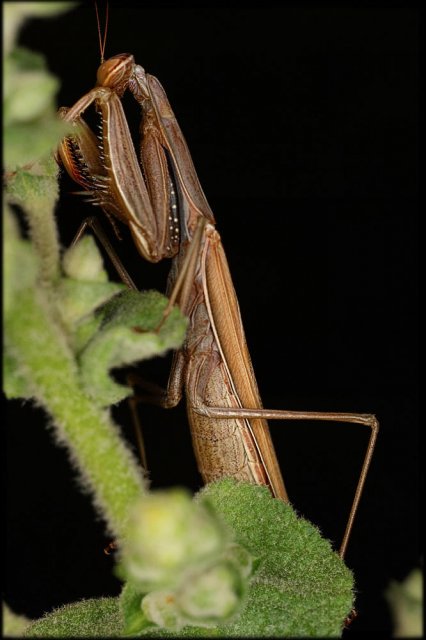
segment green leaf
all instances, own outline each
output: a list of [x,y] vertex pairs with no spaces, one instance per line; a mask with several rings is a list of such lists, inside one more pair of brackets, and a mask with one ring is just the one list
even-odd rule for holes
[[19,30],[25,20],[34,17],[52,16],[69,10],[76,6],[77,2],[62,2],[7,2],[3,3],[4,32],[3,33],[4,39],[3,48],[5,54],[9,53],[13,46]]
[[123,628],[123,619],[120,612],[118,598],[101,598],[85,600],[61,607],[46,615],[29,626],[25,633],[25,637],[83,638],[96,637],[108,638],[121,636]]
[[[119,283],[109,282],[84,282],[63,278],[57,287],[58,303],[63,319],[70,331],[75,331],[79,330],[81,321],[85,320],[89,316],[98,308],[113,296],[125,290],[125,286]],[[99,326],[101,319],[99,318],[95,325]]]
[[6,61],[6,80],[4,86],[5,91],[4,114],[4,122],[5,126],[15,123],[29,122],[35,120],[51,109],[55,95],[59,89],[59,80],[55,77],[48,73],[44,58],[40,53],[36,53],[21,49],[15,49]]
[[131,365],[143,359],[163,354],[169,349],[176,349],[181,345],[185,335],[187,322],[178,309],[173,309],[159,331],[155,331],[161,320],[168,301],[164,296],[154,291],[141,293],[133,291],[124,291],[113,298],[99,310],[102,320],[97,331],[80,355],[81,380],[91,398],[100,406],[108,406],[120,401],[132,393],[130,388],[116,383],[108,374],[111,369]]
[[198,499],[204,502],[206,498],[212,503],[228,525],[233,528],[237,542],[261,562],[251,581],[247,602],[243,611],[233,622],[220,626],[221,633],[234,636],[337,637],[341,634],[345,619],[353,607],[353,576],[326,539],[322,539],[317,528],[307,521],[297,516],[291,506],[271,497],[269,491],[264,487],[235,483],[231,478],[207,486],[200,493]]
[[5,58],[3,67],[4,73],[4,90],[3,111],[4,133],[4,163],[9,173],[21,167],[48,155],[56,146],[61,138],[72,130],[72,126],[58,117],[56,110],[55,97],[59,87],[59,80],[49,73],[44,58],[41,54],[21,49],[16,49]]

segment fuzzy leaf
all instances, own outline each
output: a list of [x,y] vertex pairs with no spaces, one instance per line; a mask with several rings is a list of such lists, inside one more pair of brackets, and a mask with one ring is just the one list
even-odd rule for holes
[[77,638],[102,637],[107,638],[118,637],[122,635],[123,622],[119,607],[118,598],[107,598],[91,599],[63,606],[46,615],[29,626],[26,631],[24,637],[34,637]]
[[240,616],[230,623],[220,626],[221,633],[240,637],[244,635],[293,637],[298,636],[340,637],[345,619],[353,607],[353,576],[326,539],[322,539],[316,526],[296,515],[291,506],[271,497],[269,491],[264,487],[235,483],[231,478],[207,486],[200,493],[198,499],[202,501],[207,498],[214,506],[234,532],[236,541],[254,556],[260,559],[260,565],[252,579],[246,606]]
[[161,321],[163,312],[167,304],[167,299],[157,292],[153,291],[141,293],[133,291],[125,291],[110,300],[100,311],[102,318],[99,330],[88,343],[80,356],[81,380],[92,399],[100,406],[108,406],[117,402],[130,395],[132,391],[129,387],[117,384],[108,374],[111,369],[130,365],[144,359],[163,354],[169,349],[176,349],[183,343],[187,322],[177,309],[173,310],[159,331],[155,330]]
[[59,88],[59,81],[49,73],[44,58],[41,54],[21,49],[16,49],[4,59],[4,98],[3,105],[4,127],[4,163],[8,171],[13,171],[38,159],[47,156],[54,148],[62,137],[72,130],[71,125],[60,119],[56,112],[55,96]]
[[69,10],[76,6],[76,2],[60,2],[4,2],[3,7],[4,29],[3,34],[4,40],[3,44],[4,52],[7,53],[11,50],[16,38],[18,32],[24,21],[32,17],[52,16]]

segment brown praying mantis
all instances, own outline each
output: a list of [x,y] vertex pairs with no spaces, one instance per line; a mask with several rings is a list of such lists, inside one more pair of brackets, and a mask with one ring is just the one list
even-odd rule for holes
[[[169,304],[165,313],[176,303],[189,318],[189,326],[184,346],[175,355],[166,393],[151,399],[165,407],[174,407],[180,400],[184,389],[194,450],[200,472],[205,483],[229,475],[239,480],[268,486],[274,498],[289,501],[266,420],[309,420],[359,424],[370,428],[369,439],[339,553],[342,558],[345,553],[373,453],[379,427],[376,417],[371,414],[275,410],[263,409],[245,338],[236,294],[214,217],[201,187],[185,140],[161,84],[136,63],[131,54],[119,54],[103,62],[98,69],[96,86],[70,108],[61,110],[62,118],[79,125],[76,134],[62,140],[59,155],[66,170],[102,209],[113,223],[116,218],[128,226],[140,255],[151,262],[173,257],[168,287]],[[130,91],[141,108],[142,116],[139,164],[120,99],[126,90]],[[93,102],[100,114],[102,126],[101,139],[94,135],[81,116]],[[130,278],[120,269],[121,278],[131,287],[135,287]]]

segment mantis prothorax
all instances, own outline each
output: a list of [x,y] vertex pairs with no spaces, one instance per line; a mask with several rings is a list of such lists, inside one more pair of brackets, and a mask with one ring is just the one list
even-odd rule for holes
[[[201,187],[185,140],[162,87],[156,78],[146,73],[130,54],[119,54],[102,63],[97,72],[97,85],[69,109],[62,109],[62,117],[81,126],[76,136],[67,138],[61,144],[59,154],[69,175],[84,188],[111,219],[117,218],[129,227],[141,257],[154,263],[168,256],[175,258],[169,280],[170,305],[177,302],[190,321],[185,344],[175,355],[166,394],[157,397],[157,403],[167,407],[176,406],[184,388],[194,449],[199,469],[205,483],[228,475],[240,480],[268,486],[274,497],[289,501],[270,435],[267,419],[332,421],[365,425],[370,429],[369,440],[339,553],[344,556],[372,456],[379,427],[377,419],[371,414],[269,410],[262,406],[245,338],[237,299],[219,234],[215,228],[215,220]],[[140,154],[143,174],[137,158],[120,98],[129,88],[142,110]],[[94,102],[102,120],[102,137],[100,141],[82,121],[81,115]]]

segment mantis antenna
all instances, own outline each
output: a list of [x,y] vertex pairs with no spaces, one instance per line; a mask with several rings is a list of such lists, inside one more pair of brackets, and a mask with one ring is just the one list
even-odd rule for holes
[[100,24],[100,20],[98,6],[97,2],[95,0],[95,7],[97,22],[98,35],[99,39],[100,53],[100,63],[103,64],[105,59],[104,56],[105,51],[109,20],[109,5],[106,1],[105,22],[103,35],[102,39],[102,32]]

